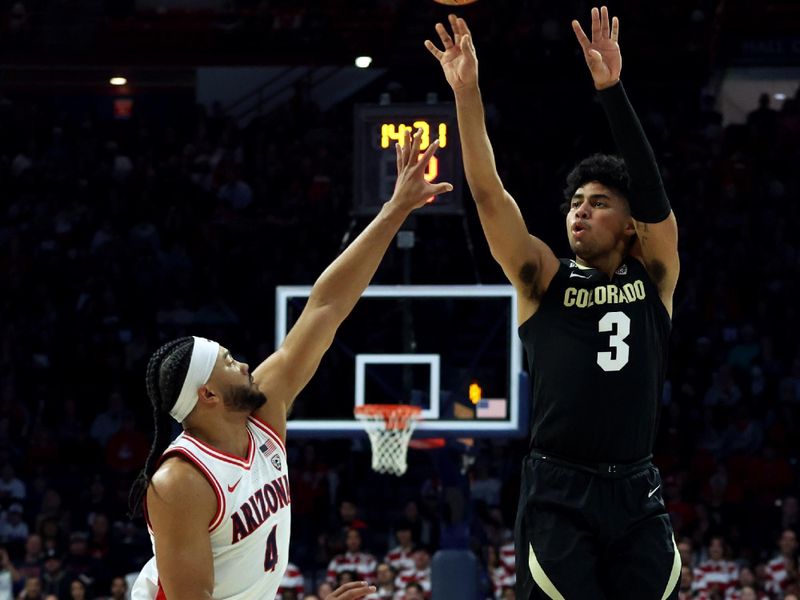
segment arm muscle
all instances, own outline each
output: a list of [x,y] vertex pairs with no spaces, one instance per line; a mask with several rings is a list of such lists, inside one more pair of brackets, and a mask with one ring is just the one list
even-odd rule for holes
[[154,532],[156,559],[160,582],[169,600],[196,600],[212,598],[214,583],[213,561],[208,526],[217,509],[217,499],[209,483],[196,468],[181,458],[175,457],[167,460],[155,474],[147,494],[147,507],[149,519]]

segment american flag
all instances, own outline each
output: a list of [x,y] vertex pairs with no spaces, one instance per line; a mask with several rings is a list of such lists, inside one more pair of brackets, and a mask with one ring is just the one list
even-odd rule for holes
[[274,453],[277,449],[276,444],[271,440],[273,439],[268,439],[265,443],[260,446],[259,449],[265,456],[269,456]]
[[507,399],[498,399],[484,398],[479,401],[476,407],[476,418],[506,418],[507,414]]

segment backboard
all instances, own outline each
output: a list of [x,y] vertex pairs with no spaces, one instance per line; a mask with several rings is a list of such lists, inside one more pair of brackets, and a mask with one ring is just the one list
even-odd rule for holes
[[[416,437],[514,437],[526,435],[528,426],[527,377],[523,370],[522,347],[518,336],[516,297],[513,287],[504,285],[472,285],[468,286],[372,286],[367,289],[351,314],[343,324],[310,384],[299,396],[289,422],[292,437],[349,437],[364,430],[353,414],[354,407],[370,403],[413,404],[422,408],[422,419],[415,432]],[[276,289],[276,348],[304,309],[311,287],[281,286]]]

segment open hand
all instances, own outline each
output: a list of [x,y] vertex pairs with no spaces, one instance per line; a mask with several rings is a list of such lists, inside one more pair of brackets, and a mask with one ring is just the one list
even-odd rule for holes
[[607,7],[603,6],[599,11],[596,7],[591,10],[592,20],[592,38],[590,42],[577,20],[572,20],[572,27],[582,48],[595,85],[598,90],[613,86],[619,81],[621,69],[621,55],[618,43],[619,29],[619,18],[614,17],[610,25]]
[[454,41],[443,24],[437,23],[435,28],[444,47],[443,52],[431,40],[425,40],[424,45],[440,63],[449,84],[454,91],[477,84],[478,78],[478,62],[471,34],[464,20],[451,14],[448,19],[454,34]]
[[424,153],[420,156],[420,143],[422,131],[418,129],[413,138],[408,132],[403,145],[395,144],[397,159],[397,179],[394,192],[391,201],[396,203],[409,210],[421,207],[429,201],[432,197],[453,190],[452,184],[445,182],[435,183],[427,181],[424,176],[430,161],[439,145],[438,139],[431,143]]

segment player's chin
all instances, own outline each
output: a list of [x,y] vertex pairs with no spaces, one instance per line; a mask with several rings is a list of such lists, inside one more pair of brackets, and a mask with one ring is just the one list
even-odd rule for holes
[[234,411],[241,412],[250,413],[265,405],[267,401],[266,395],[256,386],[246,385],[234,389],[228,398],[226,398],[226,404],[229,409]]
[[575,244],[571,244],[572,250],[576,257],[582,259],[580,260],[589,261],[598,256],[597,248],[593,246],[584,242],[576,242]]
[[569,242],[571,249],[574,254],[579,255],[586,250],[586,244],[581,241],[574,238],[570,236]]

